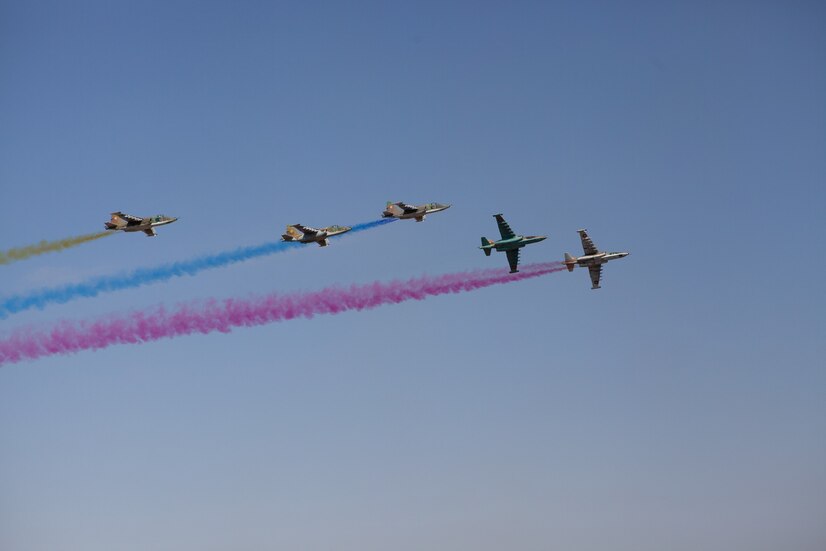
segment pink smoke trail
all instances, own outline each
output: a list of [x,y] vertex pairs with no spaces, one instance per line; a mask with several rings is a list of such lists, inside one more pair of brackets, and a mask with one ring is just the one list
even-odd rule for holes
[[300,292],[280,295],[273,294],[251,299],[238,299],[210,300],[201,304],[184,304],[169,312],[162,306],[147,314],[145,310],[119,316],[107,317],[94,321],[62,321],[49,330],[19,330],[0,342],[0,365],[48,356],[68,354],[86,350],[95,350],[118,344],[138,344],[195,333],[230,332],[234,327],[254,326],[298,318],[311,318],[318,314],[336,314],[347,311],[371,309],[386,304],[395,304],[410,300],[419,300],[438,295],[471,291],[494,285],[514,282],[537,277],[566,269],[563,263],[556,262],[525,265],[519,273],[511,274],[501,269],[490,269],[461,272],[436,276],[424,276],[403,281],[380,282],[344,287],[335,286],[312,292]]

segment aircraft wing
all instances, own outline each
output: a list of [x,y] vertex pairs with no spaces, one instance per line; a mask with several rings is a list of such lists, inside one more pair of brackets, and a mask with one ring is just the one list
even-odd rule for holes
[[321,232],[320,230],[310,227],[299,224],[292,225],[301,232],[306,235],[315,235]]
[[578,230],[581,238],[583,248],[585,255],[593,255],[598,254],[599,251],[591,239],[587,234],[587,231],[583,229],[584,230]]
[[497,214],[493,216],[495,216],[502,239],[510,239],[516,236],[515,234],[503,217],[502,214]]
[[413,206],[406,204],[402,202],[399,202],[395,205],[399,207],[404,211],[404,214],[410,214],[415,212],[418,211],[418,207]]
[[149,229],[142,230],[147,236],[151,237],[155,237],[157,235],[156,234],[153,228],[147,228]]
[[592,283],[592,289],[596,289],[600,288],[600,280],[602,268],[602,265],[595,266],[589,266],[589,273]]
[[125,221],[128,226],[140,225],[144,220],[144,218],[131,215],[123,213],[119,211],[111,213],[113,218],[119,218]]
[[507,257],[510,267],[511,274],[512,273],[518,272],[518,266],[520,249],[515,249],[506,251]]

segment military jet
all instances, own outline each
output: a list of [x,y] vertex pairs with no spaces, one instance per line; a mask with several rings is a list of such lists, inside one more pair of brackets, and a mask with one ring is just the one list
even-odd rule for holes
[[427,215],[445,210],[451,206],[437,203],[433,203],[414,206],[409,205],[402,202],[395,203],[391,202],[387,202],[385,211],[382,214],[383,218],[388,218],[409,219],[413,218],[418,222],[423,221]]
[[142,231],[149,237],[157,236],[153,227],[169,224],[176,221],[178,218],[162,215],[158,215],[150,217],[138,217],[118,212],[111,213],[111,220],[105,223],[106,230],[118,230],[126,232],[133,232]]
[[308,243],[317,242],[319,246],[323,247],[328,245],[327,238],[344,233],[351,230],[351,227],[334,225],[326,228],[318,229],[298,224],[286,226],[286,232],[282,236],[282,241],[293,241],[303,243]]
[[570,273],[577,265],[588,268],[592,284],[592,289],[599,289],[602,265],[611,260],[622,258],[630,254],[629,252],[611,252],[599,251],[591,239],[587,234],[587,230],[581,229],[577,231],[580,235],[585,255],[578,257],[573,257],[569,253],[565,253],[565,258],[564,262]]
[[548,236],[524,236],[516,235],[504,219],[502,214],[493,215],[497,221],[502,240],[492,242],[484,237],[481,238],[482,246],[480,247],[484,252],[486,256],[490,256],[492,250],[502,251],[506,252],[510,268],[510,273],[514,273],[518,272],[518,266],[520,249],[527,245],[539,242],[545,239]]

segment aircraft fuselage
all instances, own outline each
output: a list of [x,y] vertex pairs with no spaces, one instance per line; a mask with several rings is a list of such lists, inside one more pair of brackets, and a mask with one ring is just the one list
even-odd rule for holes
[[[104,224],[106,230],[130,232],[145,232],[150,231],[155,227],[169,224],[176,221],[178,218],[160,215],[144,218],[133,217],[128,215],[124,215],[120,212],[112,213],[112,219]],[[140,219],[140,223],[130,225],[130,221],[135,221]]]
[[497,251],[505,251],[518,249],[530,244],[536,243],[545,240],[548,236],[514,236],[513,238],[501,240],[493,243],[489,248],[493,248]]
[[445,205],[437,203],[433,203],[416,207],[416,210],[409,212],[404,212],[398,204],[388,203],[388,207],[382,214],[382,218],[395,218],[403,220],[410,219],[414,219],[418,222],[423,221],[428,214],[436,213],[451,208],[449,204]]
[[345,233],[352,228],[344,226],[332,226],[321,229],[304,228],[305,232],[300,230],[295,226],[288,226],[286,232],[282,236],[282,240],[286,242],[295,242],[304,244],[313,243],[317,243],[323,247],[328,246],[327,238]]
[[133,226],[113,227],[111,228],[107,227],[107,229],[111,229],[120,230],[126,232],[141,232],[154,227],[170,224],[178,219],[174,218],[155,222],[151,222],[147,224],[142,224]]
[[576,258],[576,262],[579,266],[586,267],[600,265],[616,259],[622,258],[628,255],[628,252],[610,252],[612,253],[602,252],[595,255],[582,256]]

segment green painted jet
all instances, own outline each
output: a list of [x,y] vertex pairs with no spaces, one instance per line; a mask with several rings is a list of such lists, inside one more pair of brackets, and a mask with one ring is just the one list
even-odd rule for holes
[[492,250],[501,251],[506,252],[510,268],[510,273],[514,273],[518,272],[518,266],[520,249],[527,245],[539,242],[545,239],[548,236],[526,236],[516,235],[504,219],[502,214],[497,214],[493,216],[496,218],[501,236],[501,240],[492,242],[484,237],[481,238],[482,246],[480,247],[484,252],[486,256],[490,256]]

